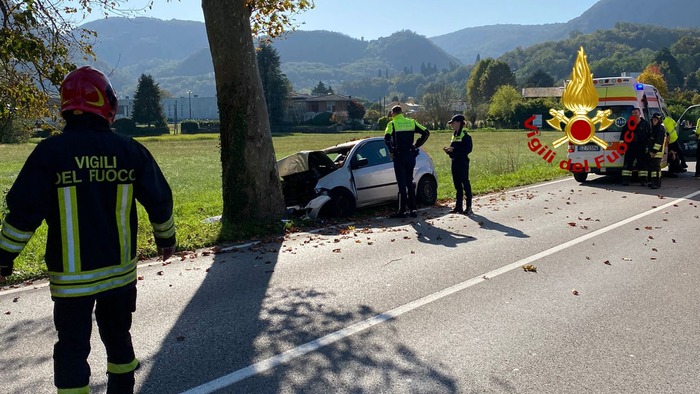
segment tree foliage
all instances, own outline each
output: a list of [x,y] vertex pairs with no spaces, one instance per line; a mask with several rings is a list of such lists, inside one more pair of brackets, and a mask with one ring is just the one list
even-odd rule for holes
[[487,58],[476,64],[467,82],[467,101],[469,105],[475,107],[481,104],[486,104],[490,102],[491,98],[498,88],[503,85],[508,85],[515,86],[516,82],[515,77],[508,64],[502,61],[491,58]]
[[275,48],[263,41],[258,48],[257,57],[257,61],[267,107],[269,118],[271,124],[280,124],[284,121],[286,109],[286,101],[288,96],[291,91],[291,85],[281,70],[280,63],[280,58]]
[[424,111],[424,115],[422,119],[427,127],[434,129],[444,129],[446,123],[454,113],[453,106],[458,99],[457,92],[453,86],[442,81],[427,85],[422,99]]
[[333,90],[331,86],[326,87],[324,83],[321,81],[319,81],[318,85],[313,89],[311,91],[312,94],[318,95],[322,95],[333,94]]
[[491,120],[495,121],[497,127],[512,127],[519,121],[514,118],[517,106],[523,102],[523,99],[520,93],[511,85],[501,85],[496,91],[491,100],[488,115]]
[[146,124],[150,126],[154,125],[158,127],[166,125],[166,119],[163,108],[161,104],[161,94],[159,86],[155,81],[151,75],[142,74],[139,79],[134,96],[132,119],[137,123],[142,124]]
[[529,76],[525,82],[524,87],[553,87],[555,82],[553,77],[546,72],[541,69],[537,69],[533,74]]
[[364,107],[361,103],[356,100],[351,100],[348,104],[348,115],[351,119],[356,120],[363,119],[365,115],[365,111],[366,112]]
[[75,1],[27,0],[22,1],[0,0],[0,43],[0,124],[14,118],[26,118],[30,119],[49,115],[47,104],[50,95],[55,95],[64,76],[70,71],[76,68],[72,61],[75,55],[82,54],[86,59],[94,56],[90,42],[95,36],[95,32],[84,28],[76,28],[73,20],[83,18],[90,12],[114,13],[128,15],[130,11],[121,8],[124,0],[79,0]]
[[662,97],[668,96],[668,86],[660,67],[656,64],[651,64],[646,67],[644,71],[639,75],[638,80],[640,82],[652,85],[658,89]]

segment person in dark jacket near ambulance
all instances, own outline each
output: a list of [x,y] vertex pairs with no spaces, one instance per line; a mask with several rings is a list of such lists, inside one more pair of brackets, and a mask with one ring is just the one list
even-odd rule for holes
[[661,163],[663,156],[663,148],[666,135],[666,131],[661,119],[661,114],[657,112],[652,115],[651,120],[651,130],[647,144],[646,155],[647,153],[648,172],[649,180],[648,185],[653,189],[658,189],[661,184]]
[[[456,200],[455,207],[449,213],[455,213],[473,215],[472,204],[472,191],[469,176],[469,155],[473,148],[472,139],[464,127],[466,123],[464,115],[458,114],[453,116],[448,123],[453,130],[453,134],[451,138],[451,143],[449,147],[445,147],[444,150],[451,158],[451,169],[454,186],[456,190]],[[466,195],[466,212],[463,208],[463,200]]]
[[635,169],[638,173],[638,179],[642,185],[646,185],[648,173],[648,161],[646,151],[650,130],[649,124],[645,119],[641,117],[641,110],[638,108],[634,108],[631,113],[631,119],[621,133],[620,140],[627,142],[627,149],[623,157],[622,178],[622,186],[630,185],[629,184]]
[[29,156],[6,197],[8,212],[0,230],[0,281],[13,272],[13,263],[44,219],[48,227],[45,260],[48,269],[50,293],[54,303],[54,322],[58,337],[54,350],[54,381],[59,393],[89,393],[90,368],[87,361],[90,350],[93,307],[101,339],[105,346],[107,355],[108,393],[132,393],[135,385],[134,372],[139,366],[132,344],[130,330],[136,305],[136,265],[138,261],[136,246],[138,226],[136,199],[140,202],[148,213],[158,251],[166,261],[174,252],[176,243],[171,189],[154,159],[146,148],[132,138],[115,133],[109,128],[116,115],[117,99],[108,79],[102,72],[87,66],[73,71],[66,76],[60,88],[61,112],[66,122],[63,132],[40,142]]
[[[385,132],[385,141],[392,156],[395,174],[399,190],[399,210],[390,216],[394,218],[402,218],[406,217],[407,207],[411,217],[417,217],[417,209],[415,193],[415,188],[413,185],[413,173],[416,162],[416,157],[419,153],[418,148],[424,144],[429,137],[429,130],[414,120],[403,116],[401,105],[397,105],[392,108],[391,113],[392,119],[387,125]],[[419,139],[414,143],[414,134],[420,134]]]

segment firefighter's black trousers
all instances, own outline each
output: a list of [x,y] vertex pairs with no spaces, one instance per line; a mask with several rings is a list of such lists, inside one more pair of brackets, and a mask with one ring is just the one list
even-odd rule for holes
[[[91,350],[90,343],[92,328],[92,312],[95,307],[95,316],[101,339],[106,348],[108,367],[118,372],[116,380],[111,376],[115,373],[110,372],[108,392],[127,392],[130,384],[133,391],[133,372],[138,365],[134,353],[130,332],[132,316],[136,306],[136,287],[128,284],[128,288],[119,289],[106,295],[101,295],[71,298],[54,298],[54,321],[58,336],[58,340],[54,347],[54,379],[56,387],[60,389],[83,388],[89,385],[90,369],[87,359]],[[119,380],[127,380],[127,390],[124,390],[124,383]]]
[[640,180],[646,179],[647,175],[648,162],[644,147],[641,143],[633,142],[628,145],[628,148],[624,155],[622,171],[623,183],[628,183],[634,171],[637,170]]
[[399,208],[398,212],[405,213],[408,203],[408,210],[417,210],[416,205],[415,190],[413,186],[413,173],[416,162],[416,154],[411,151],[403,153],[399,153],[394,156],[393,164],[399,191]]
[[466,210],[470,209],[472,206],[472,191],[469,176],[469,160],[457,160],[453,159],[451,163],[451,168],[453,183],[456,190],[456,201],[455,208],[458,212],[463,210],[463,199],[466,194]]

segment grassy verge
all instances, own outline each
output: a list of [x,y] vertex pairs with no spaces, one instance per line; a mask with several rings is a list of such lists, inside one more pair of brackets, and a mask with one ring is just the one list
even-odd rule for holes
[[[226,242],[233,242],[272,233],[281,229],[278,225],[221,229],[220,222],[205,223],[204,219],[219,215],[222,209],[220,152],[218,134],[204,134],[184,135],[180,134],[139,139],[152,153],[160,165],[173,190],[175,205],[175,215],[180,249],[194,249]],[[477,131],[472,133],[475,151],[470,155],[471,161],[470,176],[475,196],[508,188],[556,178],[567,175],[554,165],[547,163],[527,148],[527,139],[524,131]],[[379,132],[345,132],[329,134],[291,134],[272,138],[279,159],[300,150],[313,150],[364,137],[383,135]],[[438,198],[441,202],[454,198],[455,190],[452,183],[449,157],[442,151],[442,147],[449,145],[451,132],[433,132],[424,149],[432,156],[438,172]],[[45,276],[43,259],[46,228],[42,225],[15,263],[14,282]],[[0,192],[3,198],[0,204],[0,217],[4,212],[4,194],[10,187],[25,160],[35,145],[30,143],[19,145],[0,145]],[[144,209],[139,205],[139,234],[138,246],[140,256],[145,257],[156,255],[150,228]],[[554,139],[560,137],[559,132],[540,136],[544,143],[551,143]],[[564,146],[557,150],[557,158],[565,157]]]

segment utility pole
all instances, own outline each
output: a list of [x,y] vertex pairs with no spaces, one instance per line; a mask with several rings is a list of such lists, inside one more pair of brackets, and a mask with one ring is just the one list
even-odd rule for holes
[[188,93],[189,111],[189,119],[192,119],[191,102],[191,95],[192,91],[190,90],[188,90],[187,93]]
[[177,105],[177,100],[175,100],[174,105],[174,134],[178,134],[177,123],[178,123],[177,110],[178,110]]

